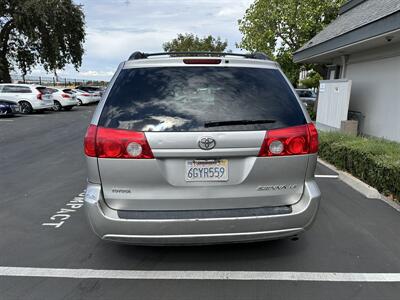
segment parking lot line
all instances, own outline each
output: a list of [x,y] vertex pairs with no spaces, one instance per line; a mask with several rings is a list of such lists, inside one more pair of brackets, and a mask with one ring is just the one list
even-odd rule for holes
[[161,280],[228,280],[251,281],[303,281],[326,282],[400,282],[400,273],[347,273],[325,272],[283,272],[275,271],[271,272],[253,271],[159,271],[154,270],[150,271],[140,270],[106,270],[84,269],[39,268],[20,267],[0,267],[0,276],[27,277],[75,278],[80,279],[106,279]]
[[315,175],[316,178],[337,178],[340,176],[338,175]]

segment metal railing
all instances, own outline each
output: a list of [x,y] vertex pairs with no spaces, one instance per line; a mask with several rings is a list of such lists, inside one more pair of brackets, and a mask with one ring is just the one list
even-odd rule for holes
[[50,76],[31,76],[11,75],[12,81],[14,83],[36,84],[40,85],[49,86],[54,86],[75,87],[81,85],[97,86],[101,86],[106,87],[109,81],[94,80],[88,79],[74,79],[58,77],[58,78]]

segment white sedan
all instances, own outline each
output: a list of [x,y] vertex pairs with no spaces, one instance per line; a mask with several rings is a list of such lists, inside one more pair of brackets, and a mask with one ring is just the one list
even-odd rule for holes
[[67,110],[71,110],[73,106],[79,105],[78,104],[78,103],[76,95],[68,93],[68,89],[64,90],[53,88],[47,88],[52,92],[53,102],[54,100],[53,110],[55,111],[59,111],[62,109]]
[[76,105],[82,105],[97,102],[99,101],[98,97],[96,97],[93,93],[75,89],[68,89],[68,93],[70,93],[76,95],[77,100],[78,104]]
[[100,91],[95,91],[91,92],[93,95],[94,102],[98,102],[100,101],[102,96]]

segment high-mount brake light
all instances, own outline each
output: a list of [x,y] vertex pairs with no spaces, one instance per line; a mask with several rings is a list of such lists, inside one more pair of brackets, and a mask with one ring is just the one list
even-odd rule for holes
[[129,130],[98,127],[94,125],[90,125],[85,136],[85,154],[88,156],[102,158],[138,159],[150,159],[154,158],[152,151],[143,132],[137,132]]
[[221,59],[183,59],[183,62],[186,64],[219,64],[221,63]]
[[318,150],[318,133],[313,123],[309,123],[309,124],[285,128],[268,130],[265,137],[258,156],[262,157],[271,156],[283,156],[298,155],[316,153]]

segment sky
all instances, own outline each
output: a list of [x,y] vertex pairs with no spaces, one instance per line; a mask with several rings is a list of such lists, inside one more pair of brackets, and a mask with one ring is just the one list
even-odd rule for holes
[[[235,47],[235,43],[240,42],[241,38],[237,22],[243,15],[253,0],[111,0],[74,0],[75,4],[82,4],[86,20],[86,40],[84,44],[85,52],[80,72],[76,72],[72,66],[67,66],[66,69],[58,72],[60,77],[106,80],[110,79],[120,62],[127,59],[133,51],[153,52],[162,52],[162,44],[176,37],[178,33],[193,33],[202,37],[210,34],[228,41],[228,48],[234,51],[241,51]],[[31,75],[45,75],[43,69],[39,67],[34,69]]]

